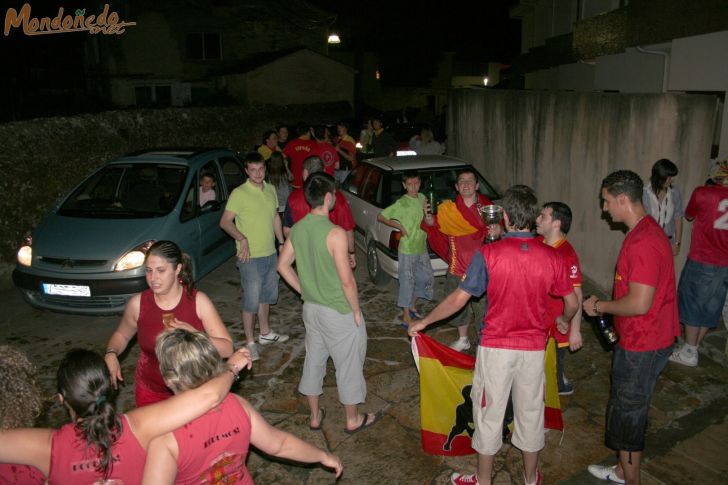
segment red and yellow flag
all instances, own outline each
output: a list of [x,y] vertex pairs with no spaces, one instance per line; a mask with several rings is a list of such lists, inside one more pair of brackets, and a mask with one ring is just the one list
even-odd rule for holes
[[[472,454],[476,453],[471,446],[471,439],[474,429],[472,406],[470,395],[475,359],[471,356],[454,350],[421,333],[412,339],[412,352],[420,374],[421,437],[423,450],[431,454],[454,456]],[[551,338],[547,347],[546,358],[545,428],[564,430],[556,381],[555,342]]]

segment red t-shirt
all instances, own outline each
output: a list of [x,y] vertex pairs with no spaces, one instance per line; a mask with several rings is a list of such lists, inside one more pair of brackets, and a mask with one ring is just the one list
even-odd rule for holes
[[480,346],[516,350],[541,351],[545,349],[547,330],[544,318],[550,295],[562,297],[571,293],[573,289],[563,258],[552,248],[535,239],[533,233],[508,233],[501,240],[482,246],[475,254],[460,285],[461,289],[474,296],[479,296],[487,290],[488,306]]
[[[566,265],[569,278],[573,287],[581,287],[582,283],[582,275],[579,260],[577,255],[571,244],[564,238],[557,241],[553,247],[563,259]],[[563,334],[557,330],[555,319],[559,316],[563,314],[564,304],[563,299],[551,296],[547,301],[545,322],[549,330],[549,335],[555,339],[559,347],[567,347],[569,343],[569,332]],[[540,235],[537,239],[544,240]]]
[[0,464],[0,485],[16,485],[20,484],[25,485],[44,485],[46,482],[46,477],[36,468],[31,466],[14,464],[4,464]]
[[351,165],[350,169],[356,168],[357,164],[356,155],[356,147],[353,138],[347,135],[346,137],[342,138],[338,138],[336,141],[336,146],[344,150],[352,156]]
[[694,261],[710,265],[724,267],[728,266],[728,187],[720,186],[706,186],[696,188],[692,194],[685,212],[685,216],[690,219],[694,219],[690,250],[687,257]]
[[629,351],[640,352],[662,349],[673,344],[675,338],[679,333],[679,326],[673,256],[670,244],[663,230],[651,216],[645,216],[626,236],[619,254],[617,261],[613,292],[613,297],[616,301],[629,293],[629,282],[652,286],[655,290],[652,306],[646,314],[628,317],[614,316],[615,326],[620,338],[618,345]]
[[303,186],[303,181],[302,172],[304,159],[318,154],[316,141],[297,138],[288,143],[282,152],[290,159],[289,168],[293,176],[292,186],[299,188]]
[[[49,485],[60,484],[82,484],[103,483],[103,476],[96,471],[97,457],[96,448],[87,446],[86,440],[79,436],[73,423],[69,423],[52,433],[51,460],[48,479]],[[126,416],[121,415],[122,431],[120,438],[112,445],[113,468],[108,478],[109,481],[117,480],[121,483],[128,484],[141,484],[144,465],[146,458],[146,452],[130,430]]]
[[[204,332],[204,326],[196,311],[196,297],[197,291],[193,290],[191,296],[187,295],[186,288],[183,288],[183,293],[177,306],[171,310],[163,310],[158,307],[154,299],[154,295],[150,288],[141,293],[139,318],[137,324],[137,340],[141,351],[136,370],[135,382],[142,382],[146,389],[163,396],[171,397],[172,393],[165,385],[159,369],[159,362],[155,353],[155,345],[157,336],[165,330],[162,317],[162,313],[173,313],[178,320],[188,323],[199,331]],[[140,402],[137,395],[137,406],[149,404],[163,399],[160,398]]]
[[250,418],[235,394],[229,394],[219,406],[184,426],[174,431],[179,450],[175,484],[226,483],[244,485],[253,485],[253,480],[245,465],[246,458],[250,442],[251,428]]
[[326,142],[317,142],[317,156],[324,162],[324,172],[334,177],[336,166],[340,161],[339,156],[334,146]]
[[[288,199],[286,212],[283,223],[285,227],[291,227],[309,213],[311,209],[308,203],[305,199],[303,189],[296,189],[291,192]],[[334,207],[329,213],[329,219],[332,223],[341,227],[347,231],[353,230],[356,226],[350,206],[345,196],[338,190],[335,193],[335,202]]]

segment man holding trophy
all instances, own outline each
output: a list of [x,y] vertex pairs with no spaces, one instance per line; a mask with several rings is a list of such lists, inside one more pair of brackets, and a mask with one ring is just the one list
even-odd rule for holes
[[[449,200],[442,202],[435,208],[427,206],[425,217],[420,226],[427,234],[428,242],[433,251],[448,264],[444,291],[447,295],[455,289],[464,276],[471,259],[489,234],[491,238],[497,238],[502,231],[500,224],[496,223],[490,224],[486,223],[482,216],[484,207],[492,206],[492,201],[480,193],[476,173],[471,169],[465,169],[458,172],[455,187],[458,194],[454,202]],[[472,317],[476,325],[482,325],[485,308],[485,297],[472,299],[465,308],[455,314],[450,323],[458,328],[458,339],[449,346],[458,352],[468,350],[471,346],[468,334],[468,325]],[[433,215],[433,209],[438,213]]]

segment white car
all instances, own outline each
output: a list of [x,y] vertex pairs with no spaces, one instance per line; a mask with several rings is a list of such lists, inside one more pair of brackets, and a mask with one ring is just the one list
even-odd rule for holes
[[[434,177],[434,185],[438,200],[441,202],[447,199],[454,200],[456,196],[455,185],[457,173],[464,168],[474,169],[472,165],[464,160],[442,155],[422,155],[416,156],[375,158],[362,161],[356,167],[345,179],[341,188],[348,200],[356,223],[355,236],[356,245],[366,253],[366,264],[369,276],[374,283],[379,285],[387,283],[390,276],[398,279],[398,249],[400,232],[377,221],[377,217],[381,210],[390,205],[406,192],[402,184],[402,176],[405,171],[417,171],[420,175],[422,183],[420,189],[423,193],[430,179]],[[492,200],[498,200],[500,196],[485,179],[475,170],[478,175],[479,191]],[[430,250],[431,263],[435,276],[443,276],[447,270],[447,264]]]

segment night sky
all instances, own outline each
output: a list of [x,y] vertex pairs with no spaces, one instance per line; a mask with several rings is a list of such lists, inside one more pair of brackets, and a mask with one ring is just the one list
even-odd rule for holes
[[442,51],[457,52],[457,59],[482,61],[481,71],[461,74],[483,74],[487,62],[509,63],[520,51],[520,21],[509,19],[509,1],[493,0],[477,2],[430,0],[411,2],[384,0],[359,1],[309,0],[314,4],[335,14],[337,18],[333,26],[342,36],[341,50],[354,50],[360,48],[366,51],[375,51],[379,56],[382,70],[388,74],[382,80],[404,85],[417,85],[416,81],[432,74]]

